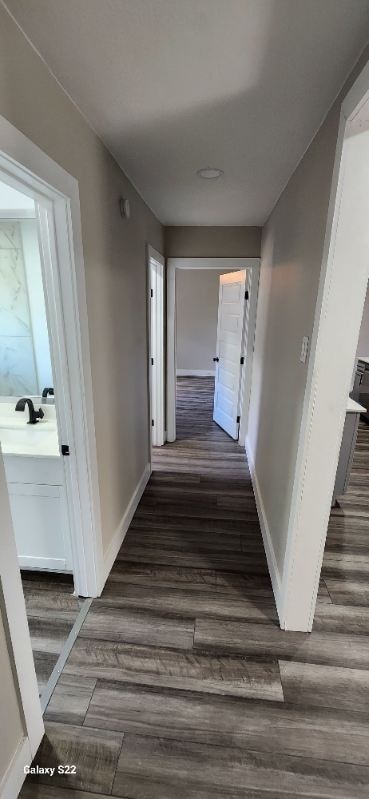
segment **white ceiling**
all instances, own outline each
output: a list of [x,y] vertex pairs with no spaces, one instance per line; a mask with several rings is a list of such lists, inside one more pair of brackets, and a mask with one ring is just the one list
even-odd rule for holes
[[[9,10],[113,154],[163,224],[190,225],[238,225],[263,223],[310,141],[369,36],[369,0],[5,0]],[[210,165],[224,169],[224,176],[215,182],[198,179],[195,170]]]

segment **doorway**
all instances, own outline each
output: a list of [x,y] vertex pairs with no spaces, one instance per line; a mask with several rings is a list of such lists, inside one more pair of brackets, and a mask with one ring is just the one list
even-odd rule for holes
[[[246,438],[249,399],[251,384],[253,345],[259,274],[259,259],[195,258],[184,259],[170,258],[167,267],[168,279],[167,324],[167,441],[176,441],[176,420],[177,388],[183,378],[205,379],[212,384],[207,387],[212,396],[213,413],[212,418],[243,446]],[[185,285],[191,281],[184,276],[205,274],[210,270],[219,274],[214,282],[216,296],[213,353],[205,352],[196,330],[210,307],[205,292],[203,297],[200,291]],[[177,294],[182,281],[189,296],[186,324],[189,330],[187,347],[183,346],[183,334],[184,324]],[[223,324],[227,303],[231,311],[226,324],[231,329],[224,331]],[[224,290],[218,280],[220,274],[225,274]],[[201,303],[196,312],[195,300]],[[226,276],[234,272],[234,279]],[[236,291],[238,299],[232,296]]]
[[312,628],[327,531],[343,433],[347,415],[353,368],[369,273],[369,235],[367,222],[369,210],[369,64],[367,64],[343,101],[328,215],[319,289],[312,340],[296,470],[288,532],[288,543],[283,582],[286,587],[281,598],[281,609],[286,629],[308,631]]
[[35,754],[43,732],[42,716],[78,629],[86,614],[92,598],[100,593],[104,580],[93,416],[79,203],[77,182],[0,116],[0,131],[3,150],[0,154],[0,255],[2,262],[1,282],[0,437],[2,448],[0,459],[3,532],[0,565],[0,591],[22,704],[27,741],[22,757]]

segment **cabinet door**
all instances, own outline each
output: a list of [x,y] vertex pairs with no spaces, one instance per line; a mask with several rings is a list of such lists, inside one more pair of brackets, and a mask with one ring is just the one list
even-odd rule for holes
[[49,569],[59,571],[68,571],[72,569],[67,508],[64,486],[57,486],[11,483],[8,487],[19,562],[20,568],[32,568]]

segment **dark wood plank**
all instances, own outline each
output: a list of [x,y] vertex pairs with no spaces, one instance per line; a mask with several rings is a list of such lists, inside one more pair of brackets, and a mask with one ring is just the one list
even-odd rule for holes
[[88,677],[84,674],[80,674],[71,676],[64,672],[60,677],[46,710],[45,715],[46,720],[78,725],[83,723],[96,683],[96,679]]
[[80,632],[81,637],[136,643],[187,649],[192,647],[194,628],[194,621],[177,615],[167,615],[131,609],[125,609],[100,602],[94,602],[92,605]]
[[72,650],[64,670],[64,674],[87,676],[94,678],[155,686],[170,687],[204,693],[239,696],[269,700],[282,701],[283,695],[277,661],[252,660],[240,657],[203,655],[189,651],[163,649],[89,639],[78,639]]
[[369,660],[369,636],[313,632],[309,634],[282,631],[276,626],[217,620],[209,618],[201,618],[196,621],[194,641],[195,650],[204,651],[210,651],[239,653],[249,656],[270,657],[322,664],[367,669]]
[[[112,583],[140,585],[148,587],[167,587],[171,589],[190,590],[201,590],[201,593],[208,592],[216,592],[220,594],[230,594],[242,598],[247,598],[257,596],[273,600],[273,594],[269,575],[260,575],[244,574],[240,572],[228,572],[222,569],[200,568],[194,568],[161,564],[143,563],[139,561],[126,563],[116,562],[109,577],[106,590],[110,590]],[[118,586],[111,591],[119,590]]]
[[369,637],[369,607],[358,606],[356,607],[333,604],[325,604],[322,606],[319,604],[316,609],[314,624],[314,631],[325,632],[337,632],[345,634],[365,635]]
[[85,726],[122,732],[192,741],[200,743],[204,741],[215,746],[231,746],[243,749],[263,751],[270,754],[281,752],[294,756],[304,756],[369,766],[369,715],[321,707],[305,707],[278,702],[265,702],[212,695],[204,696],[186,691],[167,689],[156,690],[150,687],[98,681],[84,722]]
[[65,642],[71,630],[79,612],[82,603],[80,599],[73,595],[73,580],[72,576],[48,572],[35,572],[23,570],[22,575],[22,582],[25,599],[27,616],[30,632],[39,691],[40,695],[45,688]]
[[160,738],[126,735],[123,745],[112,794],[119,797],[128,796],[132,799],[226,799],[298,799],[367,799],[369,788],[369,769],[344,763],[329,763],[325,761],[261,753],[256,751],[242,751],[226,747],[213,747],[206,744]]
[[99,604],[99,608],[105,603],[124,609],[131,607],[136,609],[149,610],[161,613],[170,613],[177,614],[179,607],[181,616],[193,619],[196,614],[240,619],[267,623],[278,619],[274,602],[270,599],[253,597],[249,599],[210,592],[203,592],[199,590],[186,590],[128,585],[113,581],[109,581],[103,593]]
[[361,712],[369,714],[369,671],[318,665],[309,663],[300,663],[293,661],[280,661],[280,671],[285,700],[290,703],[318,706],[324,706]]
[[[79,726],[47,722],[46,732],[34,761],[33,765],[45,768],[55,768],[56,772],[52,776],[44,774],[28,778],[29,782],[39,782],[51,785],[100,793],[111,793],[114,778],[123,738],[121,733],[84,728]],[[76,768],[76,774],[58,774],[58,764],[74,764]]]
[[[27,781],[19,795],[21,799],[112,799],[111,794],[94,793],[72,789],[62,788],[58,786],[37,784]],[[128,799],[128,797],[120,797],[120,799]]]

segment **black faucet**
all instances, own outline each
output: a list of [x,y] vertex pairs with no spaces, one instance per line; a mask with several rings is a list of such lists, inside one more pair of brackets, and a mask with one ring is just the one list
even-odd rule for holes
[[18,400],[15,409],[17,411],[24,411],[27,404],[29,412],[29,419],[28,424],[34,424],[38,423],[38,421],[44,417],[44,413],[40,407],[38,411],[35,410],[32,400],[29,398],[22,398]]
[[54,388],[52,387],[45,387],[42,392],[42,398],[47,398],[48,395],[54,396]]

